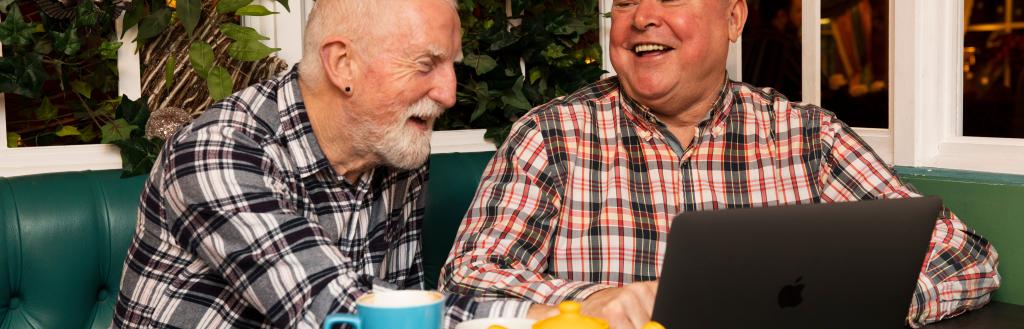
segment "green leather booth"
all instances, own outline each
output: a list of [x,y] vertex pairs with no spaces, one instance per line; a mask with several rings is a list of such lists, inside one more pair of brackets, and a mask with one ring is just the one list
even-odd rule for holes
[[[124,258],[134,230],[138,200],[145,176],[122,179],[118,170],[46,174],[6,178],[0,177],[0,278],[0,329],[45,328],[109,328]],[[459,224],[469,204],[483,169],[492,152],[439,154],[431,156],[431,180],[429,185],[424,254],[429,286],[435,286],[440,267],[444,262]]]
[[[119,170],[59,173],[7,178],[0,178],[0,235],[3,239],[0,249],[0,329],[43,328],[107,328],[111,321],[114,300],[120,279],[122,263],[134,228],[138,198],[145,177],[119,178]],[[493,152],[432,154],[427,210],[424,226],[424,264],[428,286],[434,287],[439,271],[447,256],[458,227],[475,191],[481,174]],[[1018,240],[1001,239],[994,242],[1001,253],[1003,263],[1018,263],[1021,257],[1015,253],[1024,243]],[[1004,274],[1004,290],[995,299],[1017,304],[1016,277]]]

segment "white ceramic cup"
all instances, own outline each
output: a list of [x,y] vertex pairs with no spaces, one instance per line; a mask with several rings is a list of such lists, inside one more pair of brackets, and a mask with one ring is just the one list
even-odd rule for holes
[[487,329],[493,325],[498,325],[510,329],[531,329],[533,324],[537,321],[523,318],[484,318],[480,319],[476,319],[460,323],[454,329]]

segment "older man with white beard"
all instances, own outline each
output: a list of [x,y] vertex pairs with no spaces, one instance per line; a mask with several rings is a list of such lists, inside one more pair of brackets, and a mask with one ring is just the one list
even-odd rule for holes
[[[459,18],[453,0],[397,0],[393,1],[319,0],[311,13],[306,31],[304,60],[287,75],[248,87],[217,104],[168,140],[142,193],[137,229],[126,260],[113,326],[120,328],[316,328],[330,312],[355,312],[355,299],[381,286],[397,289],[422,289],[421,232],[431,127],[437,117],[455,102],[454,62],[461,57]],[[531,304],[523,301],[474,302],[471,298],[448,296],[445,326],[478,316],[526,316]],[[550,308],[538,305],[533,312],[550,312]]]

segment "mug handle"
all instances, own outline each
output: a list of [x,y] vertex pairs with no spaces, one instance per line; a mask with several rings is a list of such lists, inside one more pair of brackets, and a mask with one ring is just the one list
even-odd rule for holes
[[325,320],[323,324],[323,329],[331,329],[334,325],[339,324],[346,323],[354,325],[357,329],[361,328],[361,321],[357,315],[353,314],[333,314],[328,316]]

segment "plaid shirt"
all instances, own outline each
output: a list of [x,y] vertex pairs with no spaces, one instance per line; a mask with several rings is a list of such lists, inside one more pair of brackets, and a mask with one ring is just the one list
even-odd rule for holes
[[[213,106],[168,142],[143,190],[136,232],[128,253],[112,327],[121,328],[318,328],[327,313],[354,312],[355,299],[379,286],[401,289],[423,289],[420,243],[427,170],[425,166],[408,172],[381,166],[351,184],[333,170],[315,138],[298,87],[296,69],[284,77],[252,86]],[[468,297],[447,297],[445,327],[475,316],[523,316],[530,304],[519,300],[479,303]]]
[[[582,300],[600,289],[659,278],[671,220],[676,213],[721,209],[911,197],[916,196],[848,126],[836,119],[834,114],[812,105],[792,103],[776,92],[729,81],[689,147],[683,148],[651,112],[622,93],[617,78],[609,78],[532,110],[514,125],[510,136],[489,164],[440,278],[444,290],[487,298],[512,296],[550,305],[563,300]],[[946,210],[936,223],[930,256],[924,265],[908,316],[908,322],[914,326],[949,317],[984,305],[999,284],[996,253],[990,244]]]

